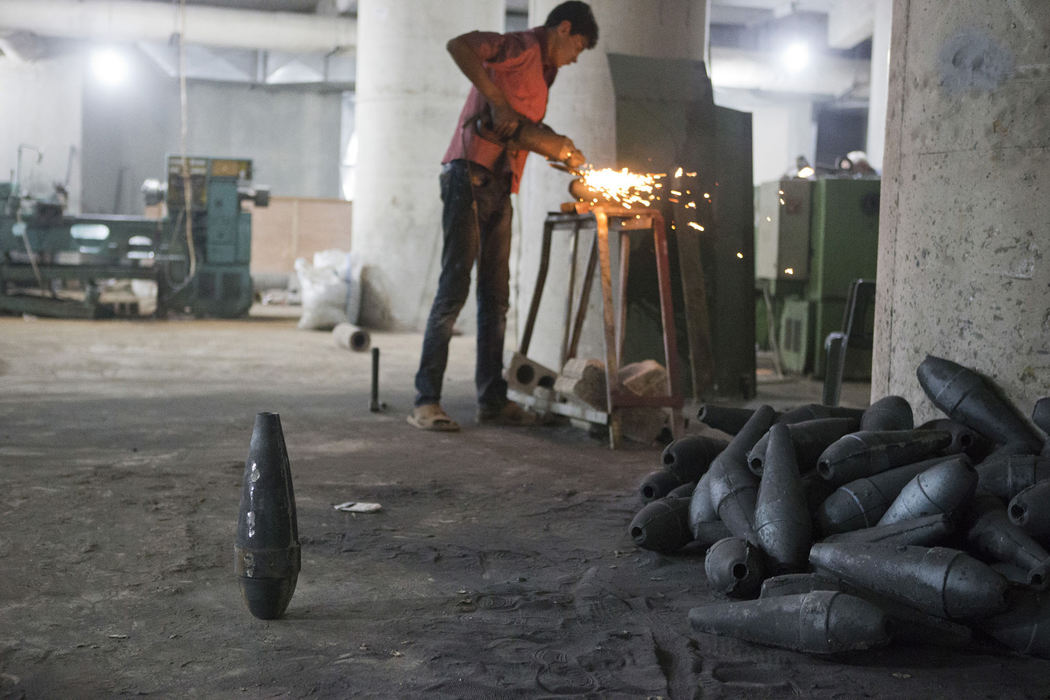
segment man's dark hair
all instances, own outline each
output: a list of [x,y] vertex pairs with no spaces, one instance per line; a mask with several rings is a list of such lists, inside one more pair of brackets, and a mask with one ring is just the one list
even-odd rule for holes
[[549,28],[558,26],[562,21],[569,21],[571,28],[570,34],[583,35],[587,40],[586,48],[590,49],[596,45],[598,37],[598,27],[590,6],[586,3],[579,0],[570,0],[555,7],[548,16],[544,26]]

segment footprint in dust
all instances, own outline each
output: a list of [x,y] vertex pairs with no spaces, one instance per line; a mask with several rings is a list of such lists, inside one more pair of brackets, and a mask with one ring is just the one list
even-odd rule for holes
[[596,690],[596,682],[594,678],[578,665],[570,662],[554,662],[540,669],[536,678],[537,685],[543,690],[548,693],[560,695],[575,695],[587,693]]
[[719,686],[722,690],[749,691],[764,691],[798,695],[798,690],[790,680],[785,677],[785,668],[781,666],[758,664],[747,662],[721,663],[711,669],[711,680],[702,684],[710,688]]

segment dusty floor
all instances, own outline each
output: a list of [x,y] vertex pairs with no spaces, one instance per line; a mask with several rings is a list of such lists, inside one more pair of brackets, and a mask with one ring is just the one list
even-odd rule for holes
[[[4,317],[0,327],[0,697],[52,698],[151,695],[166,697],[526,697],[580,695],[600,697],[1048,697],[1050,664],[981,645],[962,650],[899,647],[838,658],[820,658],[690,633],[687,609],[712,600],[699,555],[666,557],[635,549],[625,527],[640,506],[634,489],[643,475],[659,466],[659,450],[639,446],[614,452],[576,427],[480,428],[472,425],[472,339],[456,337],[446,391],[447,407],[466,427],[460,434],[424,434],[405,425],[420,337],[377,333],[372,340],[381,350],[380,396],[386,412],[369,412],[370,356],[337,349],[328,333],[297,331],[293,320],[88,322]],[[285,618],[267,623],[248,615],[232,573],[232,550],[241,481],[254,415],[265,409],[280,413],[294,477],[303,560],[299,583]],[[812,401],[820,394],[814,382],[766,385],[758,398],[779,408]],[[331,507],[348,499],[381,502],[379,514],[352,515]]]

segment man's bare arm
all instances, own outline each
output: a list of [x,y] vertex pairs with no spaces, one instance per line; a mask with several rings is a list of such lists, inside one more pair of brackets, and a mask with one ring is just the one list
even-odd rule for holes
[[481,58],[462,35],[448,41],[446,48],[461,71],[488,101],[492,108],[493,128],[500,137],[509,137],[517,128],[521,115],[511,107],[502,91],[491,79],[485,69]]

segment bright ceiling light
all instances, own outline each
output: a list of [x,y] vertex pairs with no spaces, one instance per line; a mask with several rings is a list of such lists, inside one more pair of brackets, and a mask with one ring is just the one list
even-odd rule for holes
[[119,52],[111,48],[95,49],[91,59],[92,72],[98,81],[109,86],[114,86],[123,82],[128,75],[128,65],[124,56]]
[[809,52],[808,45],[803,42],[794,42],[786,47],[781,55],[782,64],[791,72],[798,72],[804,69],[809,63]]

